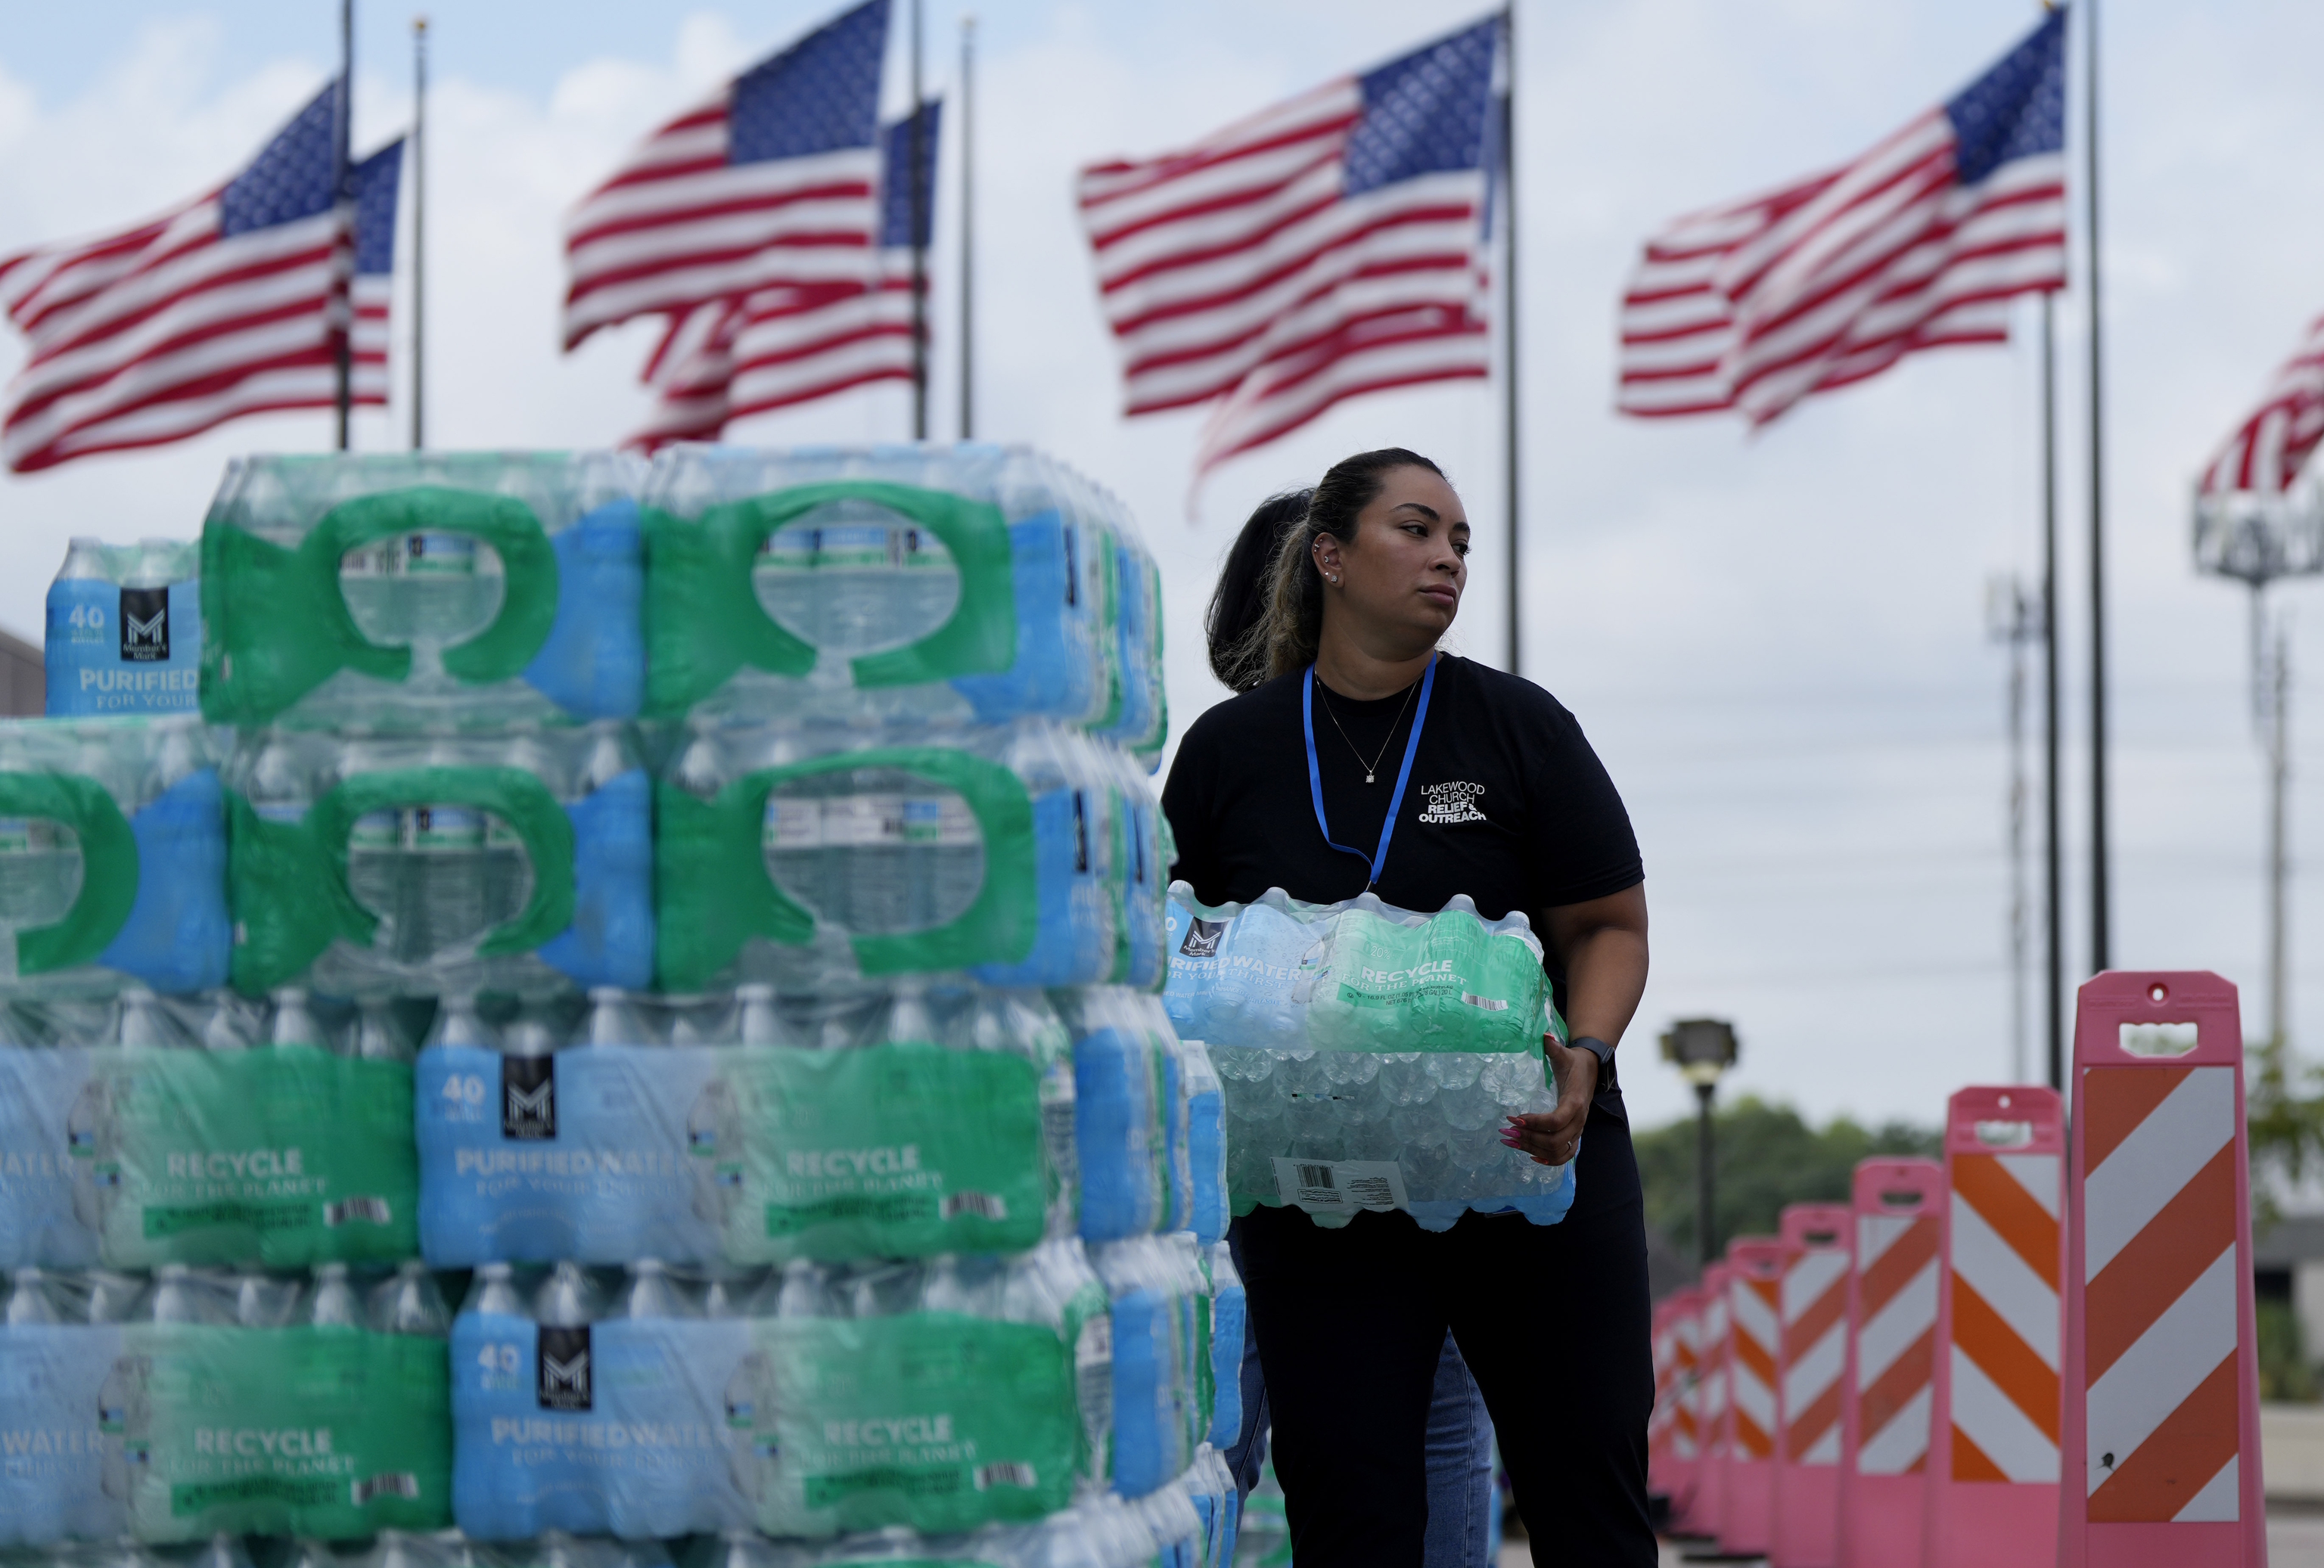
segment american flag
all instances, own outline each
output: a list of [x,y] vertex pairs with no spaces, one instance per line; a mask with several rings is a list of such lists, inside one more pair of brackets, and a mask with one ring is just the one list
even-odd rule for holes
[[[875,381],[909,381],[913,374],[911,286],[910,120],[881,129],[881,195],[875,209],[868,202],[865,221],[879,224],[875,244],[858,253],[853,275],[784,281],[675,314],[643,374],[659,393],[652,417],[632,443],[650,449],[672,441],[715,439],[729,420],[807,401]],[[941,104],[932,102],[922,109],[920,244],[931,238]]]
[[1188,149],[1159,157],[1092,164],[1079,177],[1079,203],[1095,261],[1102,307],[1122,355],[1130,415],[1216,402],[1201,440],[1198,471],[1296,429],[1342,399],[1369,391],[1489,374],[1483,243],[1489,123],[1500,23],[1496,18],[1472,25],[1362,75],[1342,78],[1229,127]]
[[29,473],[89,454],[176,442],[247,413],[335,406],[337,334],[346,323],[350,262],[355,264],[353,397],[359,405],[385,402],[386,291],[391,279],[401,141],[355,168],[356,234],[335,198],[337,82],[313,99],[246,168],[221,187],[146,224],[96,240],[42,247],[0,260],[0,309],[27,337],[32,351],[0,409],[0,451],[11,470]]
[[2279,495],[2292,487],[2324,435],[2324,317],[2310,324],[2297,351],[2278,369],[2260,404],[2227,440],[2208,466],[2199,484],[2199,493],[2206,497],[2235,494]]
[[[868,0],[733,79],[702,105],[657,130],[612,178],[579,203],[567,223],[564,338],[569,350],[601,327],[646,316],[669,315],[674,327],[687,314],[772,285],[862,280],[879,173],[878,99],[888,32],[889,0]],[[687,345],[666,344],[663,357]],[[705,322],[696,343],[712,336]]]
[[2064,11],[2059,10],[1960,96],[1918,117],[1853,162],[1748,200],[1683,217],[1649,242],[1622,304],[1619,410],[1656,418],[1738,409],[1756,426],[1775,419],[1803,397],[1870,377],[1912,351],[1941,345],[2006,341],[2010,297],[2066,284]]

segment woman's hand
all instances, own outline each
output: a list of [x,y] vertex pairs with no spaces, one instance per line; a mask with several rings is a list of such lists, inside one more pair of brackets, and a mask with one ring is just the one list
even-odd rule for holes
[[1502,1139],[1505,1146],[1517,1149],[1545,1166],[1561,1166],[1574,1158],[1596,1086],[1600,1062],[1594,1052],[1570,1049],[1552,1036],[1545,1036],[1545,1047],[1559,1093],[1557,1107],[1551,1112],[1508,1116]]

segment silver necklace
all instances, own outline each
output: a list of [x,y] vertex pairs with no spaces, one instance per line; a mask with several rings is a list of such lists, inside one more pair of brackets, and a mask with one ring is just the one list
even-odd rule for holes
[[[1327,715],[1360,764],[1365,767],[1364,784],[1369,785],[1374,783],[1379,764],[1393,739],[1395,730],[1401,721],[1420,683],[1416,682],[1406,689],[1405,700],[1390,727],[1380,749],[1372,760],[1366,761],[1347,734],[1330,705],[1327,694],[1324,702]],[[1318,680],[1317,685],[1320,688],[1323,684]]]

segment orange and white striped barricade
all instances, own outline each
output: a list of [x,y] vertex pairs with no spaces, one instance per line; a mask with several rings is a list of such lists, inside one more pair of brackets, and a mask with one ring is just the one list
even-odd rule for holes
[[1947,1184],[1929,1480],[1926,1568],[2049,1568],[2054,1562],[2059,1453],[2065,1133],[2062,1101],[2047,1086],[1967,1087],[1950,1097],[1944,1142]]
[[1772,1568],[1836,1568],[1838,1499],[1841,1395],[1846,1360],[1848,1290],[1852,1254],[1853,1212],[1847,1204],[1793,1204],[1783,1210],[1779,1229],[1783,1270],[1779,1287],[1778,1419],[1769,1561]]
[[1731,1269],[1725,1261],[1706,1264],[1702,1274],[1698,1357],[1699,1425],[1702,1435],[1695,1492],[1687,1515],[1686,1534],[1716,1540],[1720,1535],[1728,1510],[1729,1448],[1728,1430],[1729,1376],[1731,1320],[1729,1294]]
[[2061,1561],[2068,1568],[2224,1568],[2265,1563],[2246,1135],[2237,991],[2219,975],[2200,972],[2101,973],[2080,987],[2076,1026],[2064,1424]]
[[1702,1390],[1700,1368],[1702,1294],[1699,1287],[1686,1287],[1665,1299],[1671,1313],[1674,1359],[1672,1421],[1665,1464],[1666,1493],[1670,1499],[1668,1527],[1674,1532],[1686,1532],[1701,1474]]
[[1778,1295],[1783,1264],[1781,1242],[1775,1237],[1744,1237],[1731,1241],[1728,1247],[1729,1337],[1728,1370],[1726,1495],[1719,1537],[1722,1553],[1764,1554],[1769,1546],[1774,1498],[1774,1451],[1778,1413],[1775,1357],[1779,1336]]
[[1855,1265],[1849,1280],[1848,1360],[1842,1397],[1842,1448],[1840,1472],[1840,1563],[1843,1568],[1918,1568],[1923,1546],[1938,1297],[1939,1251],[1945,1191],[1943,1167],[1925,1158],[1883,1158],[1862,1160],[1854,1173]]
[[1668,1499],[1672,1490],[1669,1471],[1672,1443],[1675,1430],[1677,1337],[1675,1301],[1668,1296],[1653,1306],[1650,1339],[1655,1382],[1655,1397],[1647,1425],[1647,1487],[1649,1494]]

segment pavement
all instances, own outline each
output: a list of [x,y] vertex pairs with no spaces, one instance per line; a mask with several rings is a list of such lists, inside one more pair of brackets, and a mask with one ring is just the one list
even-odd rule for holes
[[[2324,1506],[2304,1504],[2288,1507],[2270,1505],[2267,1530],[2270,1568],[2324,1568]],[[1688,1552],[1711,1552],[1710,1543],[1679,1542],[1665,1539],[1661,1544],[1660,1568],[1689,1568]],[[1503,1544],[1497,1568],[1532,1568],[1527,1542],[1517,1537]],[[1737,1568],[1748,1568],[1766,1560],[1762,1558],[1723,1558],[1708,1560],[1737,1564]]]

